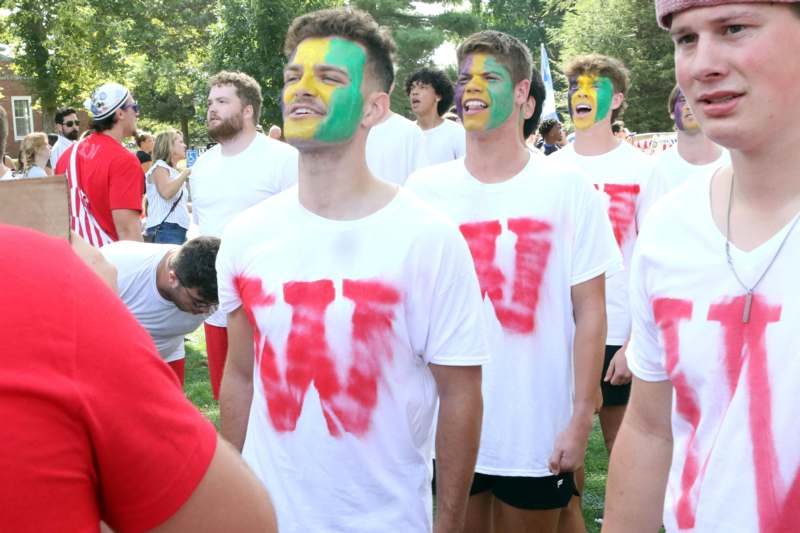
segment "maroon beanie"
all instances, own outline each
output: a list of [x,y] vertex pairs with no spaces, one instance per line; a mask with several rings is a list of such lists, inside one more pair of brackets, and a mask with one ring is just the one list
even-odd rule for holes
[[659,25],[665,29],[669,29],[672,15],[676,13],[690,8],[714,6],[724,4],[747,3],[792,3],[800,0],[656,0],[656,14]]

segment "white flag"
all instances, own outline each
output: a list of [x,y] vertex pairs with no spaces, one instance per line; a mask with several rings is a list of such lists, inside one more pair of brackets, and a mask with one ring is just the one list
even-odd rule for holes
[[549,119],[558,119],[556,111],[555,98],[552,78],[547,53],[544,44],[541,44],[541,49],[540,70],[546,91],[541,120]]

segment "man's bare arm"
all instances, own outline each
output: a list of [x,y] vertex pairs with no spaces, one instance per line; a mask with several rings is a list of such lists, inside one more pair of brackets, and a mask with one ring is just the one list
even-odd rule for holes
[[222,436],[241,452],[245,439],[253,391],[253,372],[254,358],[253,331],[243,308],[239,308],[228,315],[228,349],[226,362],[222,378],[220,394],[220,423]]
[[132,209],[115,209],[111,211],[113,220],[119,239],[143,242],[140,219],[140,212]]
[[666,484],[672,455],[672,436],[670,422],[672,387],[670,381],[656,382],[646,382],[634,377],[631,396],[621,428],[614,445],[610,463],[604,517],[603,532],[628,532],[655,533],[660,529]]
[[549,467],[554,474],[565,472],[573,472],[582,466],[585,452],[591,430],[597,390],[599,386],[604,352],[606,329],[605,298],[605,275],[601,275],[573,286],[571,290],[571,295],[576,329],[574,339],[575,396],[572,417],[566,429],[557,436]]
[[431,364],[430,367],[437,384],[440,402],[436,440],[436,457],[437,515],[434,533],[455,533],[463,530],[470,485],[472,481],[479,444],[483,410],[481,390],[481,366],[448,366]]
[[277,522],[268,493],[232,447],[227,443],[218,437],[217,448],[207,472],[190,497],[175,514],[150,533],[209,533],[223,531],[230,533],[272,533],[277,532]]

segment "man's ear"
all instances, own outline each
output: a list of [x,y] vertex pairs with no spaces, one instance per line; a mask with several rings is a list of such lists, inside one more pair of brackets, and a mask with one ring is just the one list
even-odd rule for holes
[[530,80],[524,79],[519,82],[515,85],[513,90],[515,103],[518,105],[524,105],[528,99],[530,91]]
[[530,119],[533,115],[536,108],[537,103],[534,97],[531,94],[527,99],[525,103],[523,108],[524,114],[524,119],[526,120]]
[[613,111],[617,109],[621,106],[624,101],[625,96],[624,93],[614,93],[612,99],[612,103],[611,107]]
[[169,284],[170,288],[175,288],[179,285],[179,281],[176,274],[175,274],[174,270],[168,269],[167,270],[167,277]]
[[388,113],[390,108],[390,98],[388,94],[384,92],[373,92],[367,96],[364,105],[364,110],[361,123],[364,127],[370,128],[380,123]]
[[254,112],[253,106],[250,104],[248,104],[243,107],[242,114],[244,120],[253,120]]

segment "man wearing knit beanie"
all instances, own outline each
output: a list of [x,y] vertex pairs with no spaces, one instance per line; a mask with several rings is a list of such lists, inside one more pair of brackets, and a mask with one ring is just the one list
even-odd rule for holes
[[92,113],[91,134],[70,147],[59,160],[55,170],[55,174],[66,174],[70,185],[70,207],[71,229],[92,245],[98,247],[119,240],[142,240],[140,218],[144,180],[143,172],[136,156],[122,145],[123,139],[135,134],[139,108],[128,89],[118,83],[105,83],[96,89],[85,103],[85,107]]
[[634,377],[632,397],[611,459],[604,532],[657,532],[662,522],[667,532],[708,531],[772,533],[795,531],[800,523],[800,439],[795,414],[800,381],[797,325],[800,321],[800,283],[796,281],[800,250],[800,91],[800,59],[794,52],[800,48],[800,2],[779,1],[657,0],[656,9],[659,24],[669,30],[675,45],[676,78],[707,136],[730,151],[731,163],[707,178],[695,180],[659,201],[645,219],[631,266],[632,339],[627,360]]

